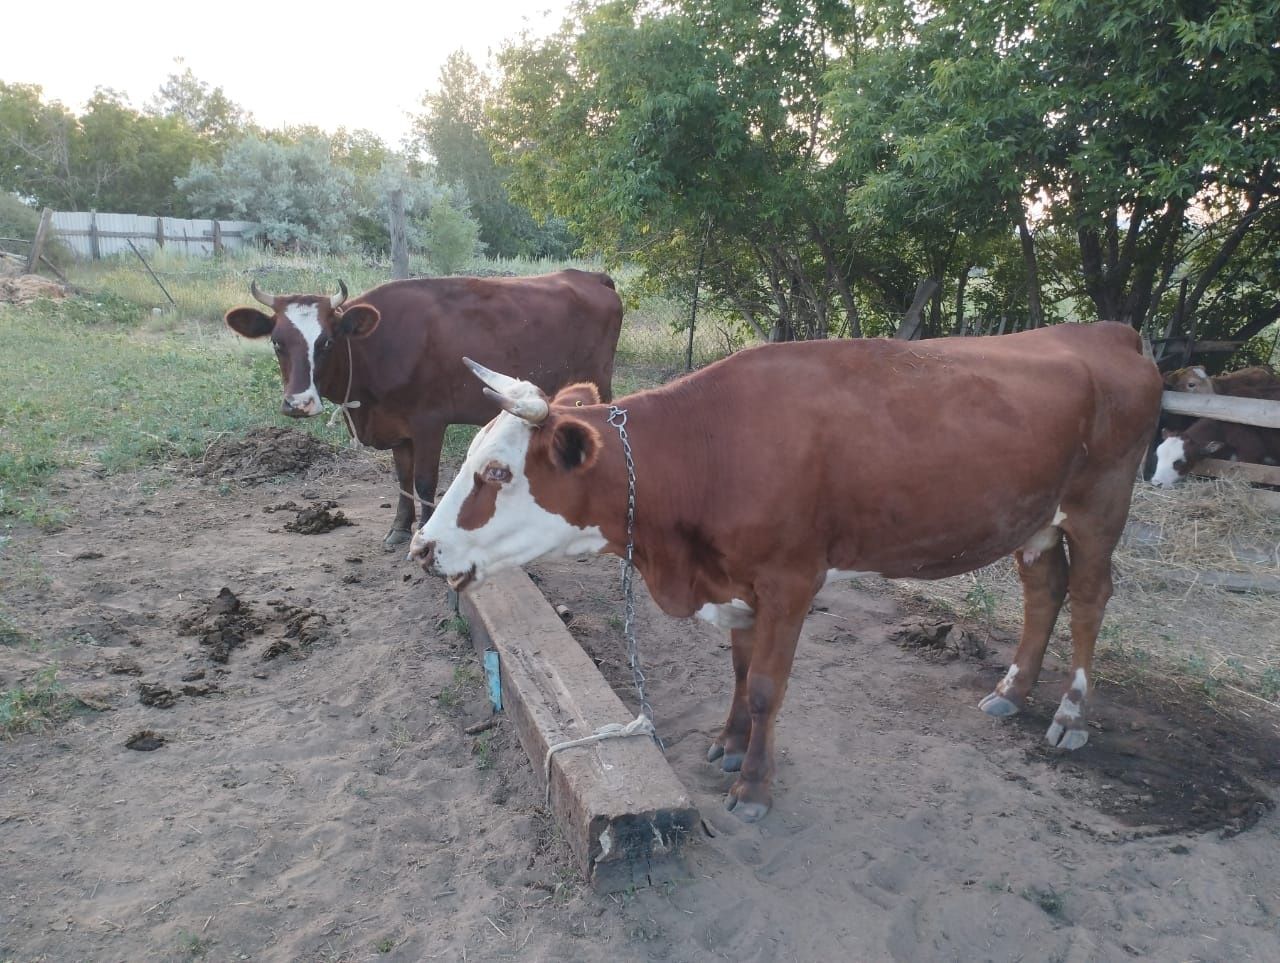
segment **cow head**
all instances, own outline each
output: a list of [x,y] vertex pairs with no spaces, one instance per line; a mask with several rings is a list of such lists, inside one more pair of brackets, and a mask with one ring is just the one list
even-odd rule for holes
[[1164,429],[1162,443],[1156,448],[1156,467],[1151,478],[1152,483],[1160,487],[1170,488],[1187,475],[1194,465],[1205,458],[1222,457],[1228,453],[1228,445],[1220,440],[1197,441],[1193,436]]
[[1216,393],[1212,380],[1204,367],[1199,366],[1178,369],[1168,373],[1165,377],[1165,385],[1169,390],[1204,394],[1212,394]]
[[564,389],[551,402],[536,385],[492,372],[467,358],[463,361],[486,384],[485,393],[505,410],[478,432],[456,477],[410,545],[410,558],[447,579],[457,592],[500,570],[517,567],[546,555],[575,555],[600,551],[609,541],[588,517],[587,496],[592,487],[586,479],[602,450],[599,430],[574,413],[580,405],[600,402],[594,385],[577,385]]
[[253,307],[236,308],[227,312],[225,319],[228,326],[244,337],[259,338],[270,335],[280,369],[284,390],[281,412],[292,417],[309,417],[320,413],[322,405],[317,383],[337,339],[368,336],[377,326],[381,315],[372,305],[358,304],[343,308],[347,295],[345,283],[339,280],[339,293],[329,296],[263,294],[251,281],[251,295],[270,310],[270,314]]

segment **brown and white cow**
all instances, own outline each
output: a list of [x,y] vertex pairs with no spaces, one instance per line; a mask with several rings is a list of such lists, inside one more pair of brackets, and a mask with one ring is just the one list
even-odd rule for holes
[[1156,466],[1150,480],[1159,487],[1172,488],[1200,462],[1209,458],[1271,465],[1280,464],[1280,430],[1262,428],[1201,417],[1183,431],[1165,430],[1156,452]]
[[1164,377],[1166,388],[1173,391],[1204,394],[1215,394],[1280,400],[1280,377],[1265,366],[1252,366],[1211,377],[1203,366],[1192,366],[1167,373]]
[[[1160,406],[1161,380],[1130,327],[1104,323],[1063,325],[998,338],[826,341],[753,347],[666,386],[621,399],[636,466],[635,560],[655,602],[671,616],[701,616],[730,630],[736,684],[727,720],[707,754],[727,771],[740,770],[725,804],[747,821],[762,817],[772,802],[774,720],[785,693],[800,630],[813,597],[834,571],[933,579],[969,572],[1012,553],[1024,587],[1025,623],[1013,664],[980,708],[997,717],[1018,712],[1039,674],[1048,638],[1065,597],[1070,591],[1073,656],[1070,681],[1046,737],[1053,746],[1072,750],[1086,743],[1085,705],[1095,641],[1112,586],[1111,555],[1124,527],[1137,470]],[[461,591],[500,570],[549,555],[625,551],[628,482],[623,451],[607,405],[596,403],[589,386],[574,386],[550,400],[534,385],[472,366],[505,409],[475,438],[459,474],[411,544],[411,556]]]
[[246,338],[272,337],[284,385],[283,414],[305,418],[321,412],[321,398],[348,406],[351,423],[361,444],[392,451],[400,494],[392,527],[384,542],[389,547],[408,541],[414,526],[414,491],[422,503],[422,520],[427,520],[434,504],[443,437],[448,424],[483,424],[492,417],[492,405],[460,363],[464,354],[512,371],[548,392],[583,379],[598,384],[608,398],[623,310],[611,279],[606,274],[566,270],[544,276],[500,278],[446,277],[394,281],[378,286],[348,303],[345,284],[332,296],[262,294],[253,283],[251,293],[269,312],[246,306],[226,312],[226,323]]

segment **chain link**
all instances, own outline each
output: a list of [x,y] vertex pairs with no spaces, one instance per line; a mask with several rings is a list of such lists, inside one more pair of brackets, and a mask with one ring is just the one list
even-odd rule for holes
[[[628,483],[626,546],[623,568],[622,585],[624,596],[624,636],[627,646],[628,663],[632,671],[633,681],[639,700],[641,714],[652,723],[653,712],[645,691],[646,679],[639,660],[635,628],[634,567],[634,529],[636,505],[636,479],[634,459],[626,427],[628,412],[611,404],[607,423],[618,431],[626,463]],[[665,745],[654,730],[654,739],[665,753]]]

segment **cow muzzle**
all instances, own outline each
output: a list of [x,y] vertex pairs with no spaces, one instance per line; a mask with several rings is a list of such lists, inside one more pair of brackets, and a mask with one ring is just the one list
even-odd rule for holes
[[409,560],[417,562],[425,573],[444,577],[450,589],[459,594],[477,580],[477,567],[473,564],[465,572],[450,574],[442,570],[437,557],[437,543],[432,540],[423,539],[420,532],[414,536],[410,546]]
[[295,418],[305,418],[314,416],[320,413],[321,407],[319,402],[310,398],[297,405],[287,397],[282,400],[281,413],[287,416]]

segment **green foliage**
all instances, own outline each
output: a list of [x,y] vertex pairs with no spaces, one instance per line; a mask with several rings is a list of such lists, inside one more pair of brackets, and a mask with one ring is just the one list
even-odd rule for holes
[[351,205],[355,179],[352,173],[333,164],[327,140],[313,137],[289,144],[254,136],[239,141],[227,150],[217,163],[197,163],[175,185],[198,216],[238,219],[256,222],[256,234],[277,249],[308,250],[341,250],[351,244],[348,211]]
[[[138,316],[125,301],[104,295],[99,301],[75,298],[41,302],[22,308],[0,306],[0,338],[23,346],[23,365],[0,365],[0,515],[15,515],[35,522],[48,517],[42,488],[56,471],[76,465],[115,473],[178,457],[199,455],[216,435],[257,425],[278,405],[279,384],[269,349],[224,338],[204,342],[189,334],[182,339],[163,340],[142,336],[122,323]],[[324,431],[323,425],[306,424],[307,429]]]
[[424,112],[414,119],[414,134],[418,148],[433,158],[438,181],[460,190],[469,200],[471,212],[479,224],[479,238],[489,253],[502,257],[566,257],[576,244],[562,220],[553,218],[539,225],[528,211],[512,202],[506,184],[509,171],[495,161],[488,140],[488,121],[484,111],[493,94],[489,80],[463,51],[453,52],[440,73],[438,90],[426,94],[422,100]]
[[[38,227],[41,214],[39,210],[24,203],[14,195],[0,192],[0,237],[29,240],[33,238]],[[46,241],[43,252],[45,257],[60,268],[66,268],[71,259],[71,251],[55,237],[49,237]],[[13,253],[25,256],[30,249],[24,245],[13,245],[0,242],[0,250],[7,250]]]
[[442,202],[432,206],[426,222],[424,251],[430,262],[438,273],[444,275],[456,274],[479,253],[479,225],[458,207]]
[[187,171],[195,160],[207,156],[212,147],[180,117],[155,116],[135,111],[121,94],[99,87],[78,118],[58,103],[44,104],[40,87],[0,83],[0,190],[12,191],[55,209],[124,211],[138,214],[184,216],[188,211],[174,187],[174,179]]
[[56,680],[56,667],[50,666],[39,672],[29,684],[0,692],[0,736],[10,736],[42,727],[50,723],[60,721],[70,715],[78,701],[66,694],[62,686]]

